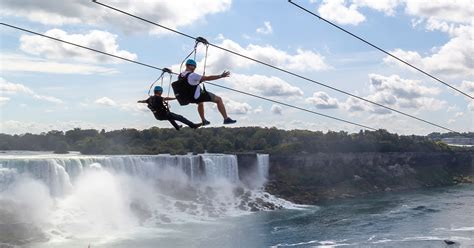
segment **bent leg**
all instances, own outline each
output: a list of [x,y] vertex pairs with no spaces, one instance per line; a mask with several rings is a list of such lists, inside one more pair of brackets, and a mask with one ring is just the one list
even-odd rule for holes
[[228,118],[224,104],[222,98],[218,96],[215,96],[214,100],[213,100],[217,105],[217,107],[219,111],[225,120],[226,119]]

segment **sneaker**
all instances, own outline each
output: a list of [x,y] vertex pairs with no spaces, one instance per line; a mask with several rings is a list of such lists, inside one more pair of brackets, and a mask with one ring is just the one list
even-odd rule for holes
[[194,123],[194,125],[190,128],[195,129],[196,129],[204,125],[201,123]]
[[210,122],[207,120],[203,120],[202,122],[202,126],[205,126],[210,125]]
[[237,122],[237,121],[232,119],[229,117],[225,119],[224,120],[223,124],[233,124]]

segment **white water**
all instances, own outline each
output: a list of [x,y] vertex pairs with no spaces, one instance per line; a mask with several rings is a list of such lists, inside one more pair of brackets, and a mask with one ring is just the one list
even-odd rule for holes
[[256,187],[248,188],[239,181],[237,155],[210,154],[174,156],[170,155],[142,156],[93,156],[71,155],[0,155],[0,231],[7,230],[4,235],[0,234],[0,243],[18,244],[33,242],[64,242],[70,240],[93,240],[97,243],[120,237],[124,238],[142,228],[149,228],[166,231],[166,225],[180,223],[202,221],[211,221],[217,218],[245,214],[251,211],[285,207],[291,204],[265,193],[262,189],[268,175],[268,155],[258,155],[256,159],[257,163]]

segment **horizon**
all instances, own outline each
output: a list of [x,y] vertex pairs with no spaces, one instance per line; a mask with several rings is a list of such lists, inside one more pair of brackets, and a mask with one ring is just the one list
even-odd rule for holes
[[[463,135],[469,135],[474,134],[474,132],[465,132],[461,133],[453,132],[433,132],[426,134],[404,134],[394,133],[384,129],[370,130],[366,130],[360,129],[359,131],[349,132],[345,130],[321,130],[299,129],[282,129],[277,127],[245,126],[234,127],[224,126],[218,127],[208,127],[204,129],[231,129],[248,128],[271,129],[275,129],[279,131],[291,132],[292,131],[301,131],[320,132],[324,134],[333,133],[339,133],[344,132],[348,134],[348,135],[355,134],[362,132],[375,132],[384,131],[388,133],[403,136],[417,136],[426,137],[430,135],[437,134],[444,135],[451,134],[450,138],[462,137],[465,138]],[[175,131],[174,127],[164,127],[152,126],[150,127],[141,129],[130,127],[125,127],[116,129],[112,129],[108,130],[104,128],[100,129],[92,128],[86,128],[76,127],[68,129],[63,130],[59,130],[53,129],[46,131],[42,131],[37,133],[29,132],[21,133],[17,133],[13,134],[0,132],[0,135],[9,135],[13,136],[15,135],[22,136],[27,134],[38,135],[45,135],[52,132],[61,132],[64,134],[69,131],[78,130],[93,130],[99,132],[100,134],[103,130],[105,133],[126,130],[135,130],[141,132],[148,130],[155,129],[153,128]],[[185,127],[186,131],[187,130],[192,128]],[[196,130],[203,129],[204,128],[200,128]],[[179,131],[176,131],[178,135]]]

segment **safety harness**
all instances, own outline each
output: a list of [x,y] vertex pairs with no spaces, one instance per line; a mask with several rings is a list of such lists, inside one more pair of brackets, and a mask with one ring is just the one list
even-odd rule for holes
[[[194,94],[196,90],[199,85],[191,85],[188,83],[188,79],[190,72],[187,73],[181,76],[181,72],[178,76],[178,80],[172,83],[171,84],[176,98],[180,105],[184,106],[194,101]],[[197,47],[200,43],[204,44],[206,48],[205,53],[203,71],[203,77],[205,74],[206,65],[207,61],[208,51],[209,44],[207,40],[202,37],[196,38],[194,47],[192,51],[185,57],[180,66],[180,72],[182,71],[182,67],[184,63],[190,56],[194,54],[194,60],[196,60]],[[203,81],[203,89],[202,93],[207,92]]]

